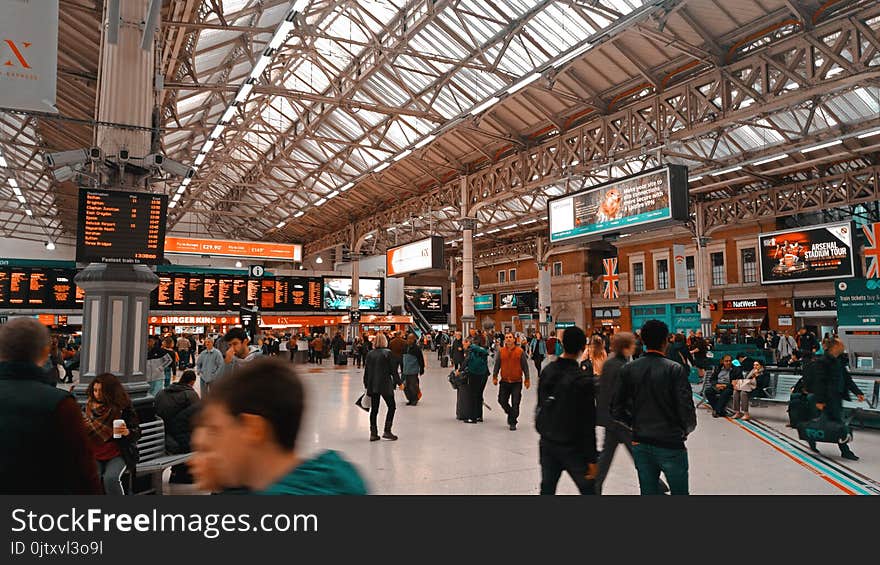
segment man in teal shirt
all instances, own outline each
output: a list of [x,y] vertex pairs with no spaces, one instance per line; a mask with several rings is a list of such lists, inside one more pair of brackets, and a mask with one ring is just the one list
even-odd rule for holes
[[312,459],[304,459],[298,450],[296,442],[305,405],[304,386],[289,363],[271,357],[256,359],[220,380],[213,386],[193,435],[194,455],[190,463],[198,488],[208,491],[244,488],[254,494],[339,495],[367,495],[365,483],[355,468],[334,451],[325,451]]

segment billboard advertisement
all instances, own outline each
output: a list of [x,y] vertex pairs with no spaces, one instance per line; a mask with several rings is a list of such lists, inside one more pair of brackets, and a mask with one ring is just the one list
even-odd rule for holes
[[533,291],[518,291],[516,292],[506,292],[498,294],[499,300],[499,309],[515,309],[520,313],[530,313],[537,312],[537,307],[538,299],[537,292]]
[[56,95],[58,51],[59,0],[42,0],[34,2],[14,1],[0,2],[0,64],[4,70],[0,74],[0,107],[22,110],[32,110],[57,114]]
[[647,225],[654,227],[688,219],[687,167],[677,165],[668,165],[661,168],[599,185],[582,191],[552,199],[548,203],[550,242],[555,243],[574,239],[597,238],[610,233],[618,234],[644,230]]
[[407,286],[403,288],[405,296],[410,300],[423,312],[438,312],[442,311],[442,287],[415,287]]
[[478,311],[495,310],[495,294],[478,294],[474,296],[474,310]]
[[298,262],[302,261],[303,248],[302,244],[290,244],[271,242],[255,242],[192,238],[170,236],[165,239],[165,252],[173,254],[220,256],[242,258],[266,259]]
[[[323,297],[324,311],[349,311],[351,307],[351,299],[352,281],[350,277],[346,278],[324,277],[323,282]],[[383,280],[378,278],[361,278],[359,280],[359,310],[365,311],[384,312]]]
[[762,284],[775,284],[847,278],[855,276],[854,253],[852,242],[852,222],[843,222],[768,233],[759,235],[759,258]]
[[873,278],[867,279],[854,278],[846,280],[837,281],[835,286],[838,323],[840,327],[880,326],[880,279]]
[[392,277],[406,274],[434,269],[444,269],[443,244],[443,238],[438,236],[430,236],[432,237],[389,249],[386,254],[386,276]]

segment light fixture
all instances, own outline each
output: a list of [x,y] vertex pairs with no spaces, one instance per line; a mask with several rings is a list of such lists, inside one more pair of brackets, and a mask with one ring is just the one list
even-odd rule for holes
[[28,209],[26,209],[25,212],[27,216],[33,216],[33,214],[32,210]]
[[339,195],[339,191],[337,190],[338,191],[333,191],[326,196],[327,201],[328,200],[334,198]]
[[533,73],[533,74],[511,85],[507,90],[508,94],[511,95],[515,93],[524,88],[530,84],[542,77],[541,73]]
[[264,54],[258,59],[251,72],[249,76],[253,79],[256,80],[261,76],[263,72],[267,67],[270,62],[272,57]]
[[396,162],[401,160],[406,157],[412,153],[412,149],[408,149],[395,156],[393,160]]
[[710,173],[713,176],[718,176],[738,171],[742,169],[743,167],[739,165],[732,167],[725,169],[724,169]]
[[24,204],[26,203],[26,199],[20,194],[16,194],[16,197],[20,203]]
[[216,142],[212,139],[207,139],[209,140],[206,140],[201,149],[200,152],[206,154],[211,151]]
[[173,200],[168,204],[168,208],[171,209],[175,208],[177,204],[177,201]]
[[210,136],[211,139],[215,139],[219,138],[222,134],[225,128],[226,127],[222,124],[217,124],[212,132]]
[[704,178],[703,176],[698,176],[689,179],[689,182],[695,182],[700,180]]
[[389,167],[391,163],[389,162],[384,162],[373,171],[379,173]]
[[573,59],[579,56],[584,53],[592,47],[592,44],[586,43],[576,48],[568,53],[564,55],[558,60],[553,63],[554,67],[559,68],[567,63]]
[[[863,139],[874,136],[880,134],[880,128],[879,128],[861,134],[856,137],[859,139]],[[0,162],[2,162],[2,158],[0,158]]]
[[234,106],[229,106],[226,110],[221,118],[221,122],[229,122],[234,116],[236,107]]
[[838,145],[843,143],[843,140],[839,139],[837,140],[831,141],[810,147],[801,149],[801,153],[807,153],[834,146]]
[[755,162],[754,165],[758,166],[770,163],[781,160],[790,156],[787,154],[782,154],[772,157],[771,157]]
[[320,206],[324,204],[327,200],[328,199],[323,197],[316,201],[314,205],[316,206]]
[[45,248],[50,251],[52,251],[56,249],[56,244],[52,241],[50,240],[45,243]]
[[7,168],[8,166],[8,164],[6,160],[0,154],[0,168]]
[[472,109],[471,108],[470,115],[477,115],[481,113],[489,108],[499,101],[499,99],[496,95],[491,97]]
[[317,265],[318,264],[322,264],[323,262],[323,260],[321,256],[318,256],[315,261]]
[[305,212],[301,210],[296,213],[295,213],[293,217],[296,218],[298,218],[304,215]]
[[254,84],[248,80],[242,85],[234,99],[234,103],[242,103],[247,99],[254,87]]
[[206,153],[200,153],[195,159],[193,164],[196,167],[200,166],[204,161],[206,157]]
[[276,226],[277,229],[283,228],[286,224],[286,222],[284,221],[280,221]]
[[420,149],[425,146],[432,142],[435,138],[436,140],[436,135],[432,134],[424,138],[420,141],[413,147],[416,149]]
[[13,189],[18,188],[18,184],[16,179],[11,177],[9,179],[8,177],[8,182],[9,186],[13,188]]
[[339,192],[344,192],[352,188],[353,188],[354,184],[353,182],[350,182],[345,185],[339,188]]

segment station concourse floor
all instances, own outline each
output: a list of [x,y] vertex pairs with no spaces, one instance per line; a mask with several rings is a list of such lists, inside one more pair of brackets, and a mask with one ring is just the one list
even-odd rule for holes
[[[362,370],[351,365],[336,368],[332,364],[296,366],[307,385],[308,395],[306,421],[299,440],[304,456],[326,448],[339,451],[365,475],[372,494],[398,494],[525,495],[539,493],[538,437],[533,424],[537,378],[529,391],[524,390],[518,431],[508,431],[504,414],[497,402],[497,388],[489,382],[484,400],[493,410],[484,410],[485,423],[472,425],[455,420],[455,393],[447,381],[448,369],[441,369],[434,353],[425,351],[428,367],[420,382],[424,396],[416,407],[406,406],[402,391],[396,391],[397,411],[393,430],[400,440],[369,442],[369,415],[353,404],[362,391]],[[856,429],[852,448],[862,459],[856,462],[842,460],[835,445],[819,444],[823,457],[815,458],[796,437],[796,431],[785,428],[787,417],[784,405],[753,406],[751,427],[726,418],[714,419],[708,410],[698,409],[698,427],[688,440],[691,494],[880,494],[880,430]],[[626,495],[638,494],[637,478],[631,459],[623,448],[618,448],[603,493]],[[573,482],[564,474],[557,493],[577,494]],[[383,402],[379,415],[380,428],[386,411]]]

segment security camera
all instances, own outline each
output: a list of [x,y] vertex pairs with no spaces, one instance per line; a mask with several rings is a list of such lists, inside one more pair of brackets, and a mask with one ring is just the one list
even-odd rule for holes
[[125,162],[129,161],[130,157],[130,153],[129,150],[125,149],[120,149],[117,157],[119,162]]
[[196,172],[196,170],[170,158],[164,157],[159,167],[164,171],[178,177],[187,178],[192,178]]
[[44,161],[46,165],[52,168],[68,165],[81,164],[87,163],[89,156],[85,149],[78,149],[74,150],[53,153],[49,153],[44,156]]
[[91,147],[89,150],[89,158],[93,161],[99,161],[103,160],[103,152],[101,148],[97,147]]
[[144,165],[147,167],[156,167],[161,168],[163,165],[166,159],[163,154],[148,154],[144,159]]
[[70,166],[64,166],[54,170],[53,173],[54,178],[59,182],[64,182],[71,179],[75,177],[78,172],[77,170]]

